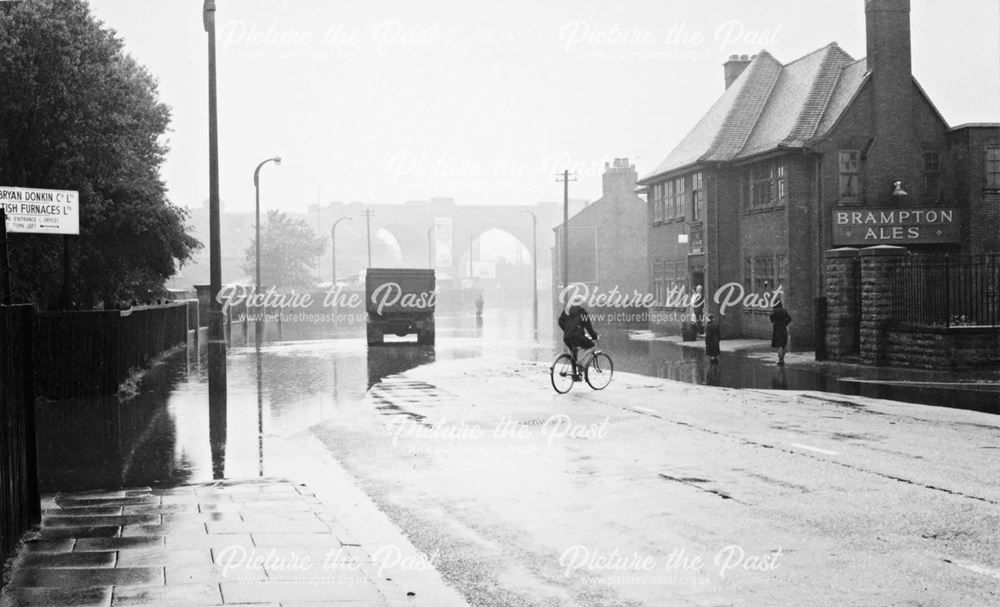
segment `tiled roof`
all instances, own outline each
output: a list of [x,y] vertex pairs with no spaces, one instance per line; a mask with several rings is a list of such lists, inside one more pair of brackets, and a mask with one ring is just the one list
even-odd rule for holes
[[653,178],[698,162],[731,161],[783,147],[801,147],[825,133],[835,122],[862,84],[865,76],[864,61],[856,62],[834,43],[824,47],[789,64],[783,66],[765,51],[758,54],[706,114],[657,167],[648,175],[639,180],[640,185]]
[[821,120],[817,131],[817,135],[825,134],[831,129],[837,120],[860,89],[867,75],[866,59],[861,59],[844,67],[840,73],[840,77],[828,103],[826,110]]

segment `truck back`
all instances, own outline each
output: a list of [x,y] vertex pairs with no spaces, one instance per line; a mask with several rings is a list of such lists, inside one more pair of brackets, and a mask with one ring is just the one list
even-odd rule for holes
[[369,268],[366,273],[367,339],[369,345],[382,345],[386,334],[401,336],[417,333],[417,344],[433,345],[435,341],[434,313],[436,302],[436,281],[433,269],[390,268]]

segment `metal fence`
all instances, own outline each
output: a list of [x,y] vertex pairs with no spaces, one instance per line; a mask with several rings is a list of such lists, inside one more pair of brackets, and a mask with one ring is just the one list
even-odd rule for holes
[[44,312],[36,314],[34,349],[36,390],[39,396],[56,399],[115,393],[120,385],[132,371],[144,368],[152,358],[176,345],[186,343],[190,323],[188,302],[180,302],[156,306],[143,306],[124,311],[96,311]]
[[899,262],[894,269],[891,277],[893,289],[893,317],[895,321],[924,326],[961,327],[1000,327],[1000,254],[967,256],[913,256]]
[[33,322],[33,306],[16,306],[0,306],[0,562],[11,554],[24,531],[39,520],[40,512],[37,478],[37,467],[31,351]]

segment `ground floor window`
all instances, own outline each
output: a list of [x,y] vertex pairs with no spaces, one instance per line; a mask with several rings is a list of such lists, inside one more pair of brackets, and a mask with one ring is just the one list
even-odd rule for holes
[[780,286],[784,287],[787,282],[788,270],[788,261],[786,255],[760,255],[758,256],[748,256],[744,258],[744,287],[748,293],[763,293],[773,291]]

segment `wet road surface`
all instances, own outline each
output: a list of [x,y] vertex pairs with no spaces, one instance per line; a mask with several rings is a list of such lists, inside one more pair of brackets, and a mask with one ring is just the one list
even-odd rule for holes
[[[148,372],[139,397],[123,404],[115,396],[42,403],[37,407],[42,490],[106,489],[130,485],[171,485],[223,476],[253,476],[261,474],[267,437],[309,427],[336,412],[349,411],[368,396],[368,390],[383,378],[430,362],[496,356],[548,364],[562,348],[556,341],[533,343],[530,314],[497,311],[479,325],[472,318],[444,319],[437,348],[416,348],[406,344],[369,350],[360,336],[322,341],[267,344],[258,352],[254,347],[232,347],[229,357],[229,396],[226,408],[206,406],[206,356],[204,348],[192,348]],[[721,365],[708,365],[699,349],[662,341],[639,341],[611,329],[603,334],[600,346],[613,355],[617,370],[697,384],[756,389],[816,390],[1000,413],[1000,377],[988,384],[927,372],[903,372],[812,364],[809,355],[798,355],[803,362],[777,368],[770,351],[721,354]]]
[[[602,340],[619,367],[655,375],[682,374],[690,383],[667,382],[621,373],[605,392],[592,392],[582,384],[561,398],[548,387],[547,366],[559,346],[502,339],[524,323],[503,327],[460,326],[431,349],[405,344],[368,349],[360,338],[232,348],[229,358],[229,395],[222,407],[208,404],[203,353],[193,348],[151,371],[139,398],[123,404],[113,399],[44,403],[38,408],[42,491],[169,485],[213,479],[286,475],[289,452],[310,440],[319,442],[444,574],[475,605],[641,605],[718,603],[779,604],[835,604],[848,596],[879,604],[903,597],[947,604],[991,604],[999,577],[997,417],[977,413],[796,392],[798,375],[785,370],[785,381],[775,385],[775,366],[751,358],[749,376],[737,374],[739,356],[724,356],[721,368],[758,389],[738,390],[694,387],[705,367],[699,352],[671,344]],[[934,593],[915,593],[913,579],[921,579]]]

